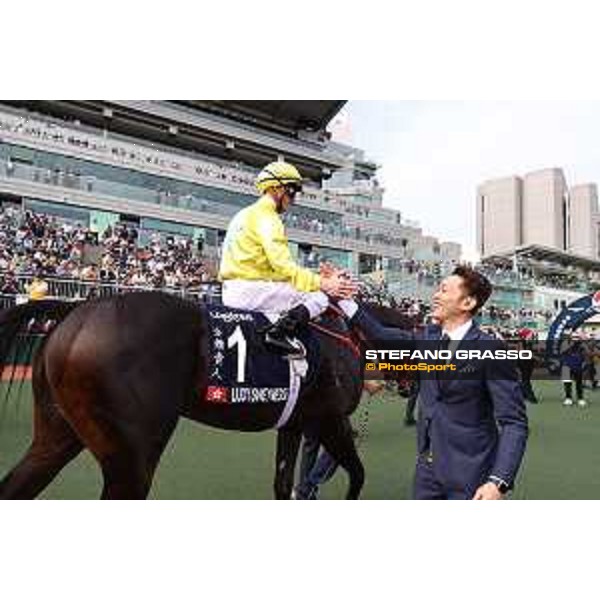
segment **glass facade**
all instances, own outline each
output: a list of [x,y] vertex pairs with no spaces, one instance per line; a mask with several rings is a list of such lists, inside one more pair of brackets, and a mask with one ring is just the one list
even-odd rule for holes
[[88,227],[90,223],[90,211],[86,209],[68,205],[37,200],[24,197],[23,206],[25,210],[30,210],[34,212],[53,216],[60,220],[78,223]]
[[107,211],[91,210],[89,212],[89,227],[91,231],[101,234],[110,226],[111,227],[115,225],[119,220],[120,216],[119,214]]
[[[242,207],[249,205],[256,200],[256,196],[155,175],[130,169],[112,166],[6,143],[0,141],[0,175],[6,175],[35,182],[92,192],[128,199],[202,212],[209,212],[224,215],[232,215]],[[312,208],[294,206],[293,213],[301,219],[319,219],[326,222],[341,221],[339,214]]]
[[352,252],[323,247],[319,247],[317,250],[323,261],[327,261],[332,263],[339,267],[345,268],[351,270],[353,269]]
[[[66,192],[70,189],[90,194],[104,195],[113,198],[161,205],[230,218],[238,211],[256,200],[256,195],[243,193],[141,172],[124,167],[118,167],[7,143],[0,141],[0,177],[60,188]],[[336,238],[360,240],[369,244],[383,244],[380,234],[371,234],[358,227],[351,227],[343,223],[343,216],[339,213],[301,205],[294,205],[284,218],[288,228]],[[83,208],[38,200],[27,200],[35,210],[77,221],[100,233],[123,217],[113,212]],[[184,214],[178,223],[143,217],[143,211],[137,211],[136,223],[140,225],[140,243],[148,237],[141,232],[156,231],[196,238],[202,236],[206,248],[218,248],[225,232],[194,227],[186,224]],[[351,251],[314,246],[320,256],[353,271],[359,270]],[[371,269],[369,265],[360,269]]]

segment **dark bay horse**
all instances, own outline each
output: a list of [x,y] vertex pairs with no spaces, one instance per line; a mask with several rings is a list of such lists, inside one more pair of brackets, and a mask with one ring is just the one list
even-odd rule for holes
[[[87,301],[79,304],[50,300],[31,302],[0,313],[0,372],[4,369],[17,341],[32,320],[53,320],[57,323],[43,342],[33,361],[34,427],[32,443],[20,462],[0,481],[0,499],[34,498],[44,490],[61,470],[86,447],[100,465],[103,477],[102,499],[141,499],[147,497],[159,459],[181,416],[224,429],[260,431],[272,418],[270,406],[250,407],[244,418],[226,419],[201,400],[206,392],[208,360],[208,336],[206,311],[200,304],[158,292],[143,292]],[[358,498],[364,481],[364,470],[356,450],[347,417],[359,403],[363,383],[360,360],[351,347],[317,331],[320,344],[319,362],[313,383],[301,392],[291,420],[278,432],[274,489],[276,498],[289,498],[292,490],[295,461],[303,429],[308,422],[317,428],[322,444],[347,472],[349,477],[348,498]]]

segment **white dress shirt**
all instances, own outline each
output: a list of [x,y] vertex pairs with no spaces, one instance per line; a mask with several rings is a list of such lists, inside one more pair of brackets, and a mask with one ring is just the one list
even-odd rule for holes
[[447,335],[450,339],[452,341],[458,342],[462,341],[474,322],[470,319],[465,323],[452,331],[451,332],[444,329],[443,328],[441,336]]

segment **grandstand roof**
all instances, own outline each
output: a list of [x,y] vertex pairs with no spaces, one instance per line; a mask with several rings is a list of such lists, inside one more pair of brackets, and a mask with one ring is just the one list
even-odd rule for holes
[[346,159],[330,147],[324,128],[346,101],[108,101],[96,100],[36,101],[16,100],[3,103],[70,120],[76,119],[83,124],[105,129],[118,134],[141,138],[152,143],[158,143],[258,168],[282,155],[297,166],[305,177],[318,182],[346,164]]
[[589,270],[600,271],[600,261],[562,251],[541,245],[533,244],[534,245],[520,246],[514,250],[485,257],[482,262],[495,262],[502,261],[507,262],[512,261],[515,255],[519,258],[528,258],[552,262],[567,266],[574,266],[583,268]]
[[190,101],[174,101],[179,104],[183,104],[204,111],[245,120],[267,128],[271,127],[281,131],[291,131],[295,132],[303,129],[315,131],[324,130],[328,124],[346,102],[345,100],[251,100],[216,101],[192,100]]

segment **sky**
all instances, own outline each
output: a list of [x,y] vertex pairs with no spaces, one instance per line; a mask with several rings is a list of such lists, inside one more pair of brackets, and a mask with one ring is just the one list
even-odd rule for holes
[[404,218],[418,221],[426,234],[435,235],[443,241],[456,241],[463,244],[463,256],[472,261],[476,256],[475,201],[477,185],[487,179],[525,173],[542,168],[563,167],[568,185],[600,181],[600,101],[553,102],[393,101],[349,101],[344,110],[347,114],[347,126],[342,128],[342,134],[381,166],[377,176],[385,189],[384,205],[401,210]]

